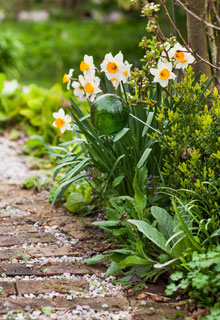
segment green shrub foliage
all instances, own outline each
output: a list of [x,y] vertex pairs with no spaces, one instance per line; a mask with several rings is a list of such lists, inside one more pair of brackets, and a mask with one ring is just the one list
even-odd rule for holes
[[219,135],[220,129],[220,97],[216,88],[214,90],[212,94],[207,87],[209,83],[203,74],[198,81],[194,78],[191,66],[186,71],[186,77],[180,82],[175,82],[173,86],[175,90],[175,94],[169,103],[163,102],[158,110],[156,117],[162,136],[158,139],[164,154],[161,171],[167,186],[175,188],[189,189],[198,193],[208,201],[213,214],[215,214],[219,204],[220,194],[218,190],[220,183],[220,139]]

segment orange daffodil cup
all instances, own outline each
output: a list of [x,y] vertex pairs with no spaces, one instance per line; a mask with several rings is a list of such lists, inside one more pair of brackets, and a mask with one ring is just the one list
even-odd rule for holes
[[65,73],[63,77],[63,83],[67,83],[67,89],[70,90],[70,88],[72,77],[74,70],[75,69],[70,69],[68,74]]
[[159,61],[158,66],[157,68],[152,68],[150,69],[150,73],[155,76],[154,77],[153,82],[159,83],[162,87],[166,87],[167,86],[170,79],[175,79],[176,77],[176,76],[172,71],[172,63],[168,62],[163,62]]
[[182,46],[178,43],[174,45],[174,47],[169,50],[168,53],[169,58],[174,60],[174,65],[176,69],[183,69],[183,70],[188,67],[188,65],[193,63],[195,59],[191,53],[187,51],[187,49]]
[[104,60],[101,64],[101,71],[105,72],[107,79],[111,81],[114,87],[117,88],[120,82],[122,81],[125,83],[127,82],[130,75],[130,69],[132,65],[127,62],[128,61],[123,62],[123,55],[120,50],[120,52],[114,57],[113,57],[112,53],[110,53],[106,54]]
[[55,120],[53,123],[53,127],[54,126],[59,129],[60,129],[61,133],[64,133],[66,129],[67,130],[72,130],[70,123],[72,120],[70,116],[69,115],[65,115],[63,108],[60,108],[58,112],[53,113],[53,118],[54,116]]

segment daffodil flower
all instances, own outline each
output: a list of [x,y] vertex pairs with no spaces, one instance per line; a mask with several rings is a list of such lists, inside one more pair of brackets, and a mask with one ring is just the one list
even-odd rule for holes
[[86,77],[90,77],[95,75],[95,66],[93,62],[93,58],[92,56],[84,55],[84,59],[85,60],[81,61],[80,65],[80,69]]
[[67,89],[70,90],[71,81],[72,75],[74,71],[74,69],[70,69],[68,74],[65,73],[63,77],[63,83],[67,83]]
[[101,71],[105,72],[107,78],[111,81],[112,78],[115,78],[121,81],[122,77],[124,63],[123,62],[123,55],[120,51],[114,58],[112,54],[113,53],[110,53],[106,54],[104,60],[100,66],[101,66]]
[[128,61],[125,61],[122,67],[121,72],[122,70],[121,75],[121,77],[119,79],[115,77],[112,77],[110,80],[115,88],[117,89],[117,88],[120,83],[120,81],[124,81],[122,82],[127,83],[128,81],[129,76],[130,78],[130,71],[132,64],[129,64]]
[[89,98],[93,102],[97,94],[101,92],[100,87],[99,89],[100,82],[100,78],[96,76],[88,78],[86,78],[81,75],[79,77],[79,81],[82,86],[85,93],[88,99]]
[[132,64],[129,64],[127,60],[126,62],[125,60],[124,65],[122,69],[122,78],[121,80],[125,83],[127,83],[128,79],[130,76],[130,71]]
[[155,76],[154,77],[153,82],[159,82],[162,87],[166,87],[167,86],[170,79],[175,79],[176,75],[172,72],[172,63],[166,62],[168,63],[164,63],[160,61],[158,64],[157,70],[156,68],[151,68],[150,71],[151,74]]
[[79,97],[80,102],[81,101],[85,100],[85,94],[84,89],[82,85],[79,81],[73,81],[72,84],[73,89],[74,87],[74,91],[73,91],[75,96],[78,97]]
[[63,109],[64,108],[60,108],[58,112],[53,113],[53,118],[54,116],[55,120],[53,123],[53,126],[60,129],[62,134],[63,132],[64,134],[65,130],[72,130],[71,125],[70,127],[70,122],[72,121],[70,116],[66,115]]
[[175,44],[173,48],[172,47],[168,53],[168,54],[170,58],[175,60],[175,68],[178,69],[183,69],[183,70],[188,67],[188,65],[193,63],[195,60],[195,59],[191,53],[186,51],[188,50],[182,46],[178,43],[176,44]]

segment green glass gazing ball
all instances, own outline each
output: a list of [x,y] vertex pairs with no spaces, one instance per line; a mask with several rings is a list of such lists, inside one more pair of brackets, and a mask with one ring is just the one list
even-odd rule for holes
[[112,134],[117,132],[124,128],[128,121],[128,116],[129,114],[126,106],[122,99],[118,96],[113,94],[105,94],[98,97],[92,105],[91,110],[90,118],[93,125],[100,133],[107,134]]

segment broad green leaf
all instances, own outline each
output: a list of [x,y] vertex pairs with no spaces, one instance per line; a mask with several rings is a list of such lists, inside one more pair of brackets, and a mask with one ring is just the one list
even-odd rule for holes
[[6,121],[7,120],[8,116],[2,112],[0,112],[0,121]]
[[30,119],[30,121],[32,125],[41,127],[42,125],[42,119],[41,115],[37,115],[39,116],[36,116]]
[[112,232],[113,236],[117,237],[125,234],[127,235],[127,229],[125,228],[121,228],[119,229],[114,229]]
[[1,92],[4,86],[4,82],[6,79],[6,75],[2,73],[0,73],[0,92]]
[[146,148],[141,157],[137,165],[137,166],[139,169],[143,166],[145,162],[148,158],[152,150],[151,148]]
[[130,266],[141,265],[149,265],[149,264],[151,265],[155,262],[150,259],[149,260],[141,258],[142,257],[136,256],[129,256],[127,257],[118,264],[121,269],[122,267],[122,269]]
[[106,277],[109,277],[114,275],[120,272],[121,270],[121,269],[116,262],[112,261],[105,274]]
[[117,177],[113,180],[112,185],[113,189],[114,188],[122,182],[125,177],[124,175],[121,175]]
[[30,119],[35,116],[35,112],[32,110],[25,108],[27,109],[23,108],[25,109],[21,109],[19,113],[24,116],[28,118],[29,119]]
[[115,142],[122,138],[130,129],[131,128],[124,128],[118,132],[115,136],[113,142]]
[[136,173],[133,182],[134,194],[135,192],[134,199],[134,206],[138,214],[138,218],[142,220],[143,218],[143,211],[146,206],[147,198],[146,193],[146,189],[148,177],[148,171],[144,167],[140,169],[136,168]]
[[101,260],[106,256],[104,255],[100,254],[95,256],[91,258],[89,258],[84,260],[86,264],[91,265],[95,264]]
[[40,97],[36,99],[29,99],[27,102],[28,107],[33,110],[38,111],[39,111],[43,108],[44,104],[45,97]]
[[65,206],[68,210],[72,212],[76,212],[84,205],[85,201],[84,197],[83,197],[82,193],[76,192],[71,192],[68,196],[67,200],[65,204]]
[[188,248],[192,247],[191,244],[185,235],[184,236],[177,240],[175,244],[173,245],[172,250],[171,250],[174,256],[178,257],[182,256],[182,255],[186,250]]
[[136,226],[138,230],[142,233],[152,242],[159,248],[163,251],[167,253],[169,255],[171,255],[171,249],[169,245],[166,246],[166,239],[163,234],[146,222],[141,220],[128,220],[128,222],[129,222]]
[[169,213],[164,209],[159,207],[154,206],[152,207],[151,208],[151,213],[156,220],[157,220],[158,224],[159,231],[168,239],[173,235],[173,219]]

